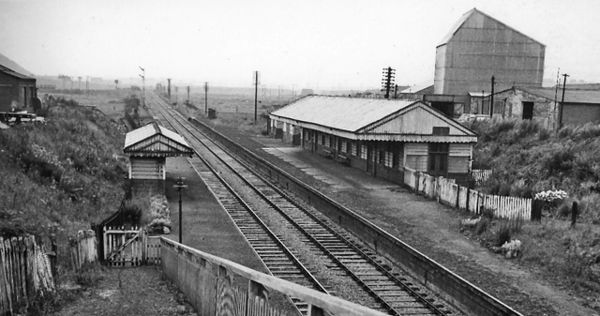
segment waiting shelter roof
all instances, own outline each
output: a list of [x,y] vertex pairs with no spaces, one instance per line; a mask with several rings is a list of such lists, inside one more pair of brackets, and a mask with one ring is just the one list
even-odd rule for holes
[[188,155],[193,154],[193,150],[182,136],[160,125],[156,121],[127,133],[125,139],[124,152],[133,156],[160,157]]

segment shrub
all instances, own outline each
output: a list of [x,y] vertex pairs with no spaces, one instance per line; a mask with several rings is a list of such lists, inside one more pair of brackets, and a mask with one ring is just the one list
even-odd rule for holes
[[511,230],[510,226],[503,222],[499,227],[495,235],[495,246],[499,247],[508,242],[510,242],[511,238]]
[[557,216],[562,217],[568,217],[571,213],[571,206],[565,201],[559,206],[557,212]]
[[479,235],[483,234],[487,230],[491,223],[491,222],[490,218],[486,217],[481,217],[481,218],[477,223],[475,227],[475,234]]

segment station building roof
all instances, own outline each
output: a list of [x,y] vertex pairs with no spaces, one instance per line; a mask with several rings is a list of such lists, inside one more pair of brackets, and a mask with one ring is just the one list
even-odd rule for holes
[[190,155],[194,152],[184,138],[180,135],[162,126],[155,122],[143,126],[127,133],[125,139],[124,152],[134,156],[157,157],[177,156],[186,155]]
[[[298,100],[270,114],[271,119],[351,139],[416,142],[451,142],[470,143],[478,141],[476,134],[472,131],[421,101],[376,99],[320,96],[309,96]],[[448,129],[447,135],[433,135],[433,127],[443,127]]]

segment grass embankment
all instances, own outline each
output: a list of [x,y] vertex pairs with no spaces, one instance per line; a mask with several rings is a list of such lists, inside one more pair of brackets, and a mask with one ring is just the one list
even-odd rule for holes
[[[549,190],[564,190],[570,196],[563,201],[546,206],[540,223],[535,222],[517,226],[511,229],[509,238],[520,239],[523,243],[522,253],[518,260],[522,265],[538,268],[544,276],[572,289],[591,306],[600,310],[600,185],[600,126],[591,124],[575,127],[565,127],[557,133],[548,130],[533,121],[496,120],[485,122],[474,122],[467,125],[479,134],[479,139],[474,151],[474,168],[493,168],[493,176],[481,185],[480,190],[495,194],[517,196],[531,198],[538,192]],[[497,222],[487,227],[478,227],[473,233],[485,240],[487,230],[497,227],[496,236],[501,232],[506,233],[506,223]],[[579,214],[576,226],[572,228],[569,219],[571,206],[573,201],[579,202]]]
[[55,234],[59,248],[59,264],[68,260],[65,252],[68,244],[68,238],[74,236],[78,229],[90,229],[90,223],[97,223],[118,209],[124,194],[123,186],[125,173],[125,160],[119,156],[124,138],[124,132],[119,125],[95,109],[77,106],[74,102],[60,101],[58,105],[50,108],[47,117],[47,123],[43,125],[28,125],[22,124],[0,132],[0,231],[0,235],[7,237],[29,233],[40,237],[46,241],[51,234]]

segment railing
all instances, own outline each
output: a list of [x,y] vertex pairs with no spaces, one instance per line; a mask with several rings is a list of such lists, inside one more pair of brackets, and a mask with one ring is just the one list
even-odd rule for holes
[[386,314],[316,291],[251,269],[228,260],[211,255],[162,237],[160,241],[163,273],[182,290],[200,315],[229,315],[276,316],[285,314],[283,309],[272,304],[268,297],[283,294],[303,301],[308,304],[309,315],[318,315],[377,316]]
[[36,242],[34,236],[27,236],[25,237],[16,237],[9,239],[4,239],[0,237],[0,315],[6,315],[19,314],[28,307],[29,299],[34,297],[38,293],[43,294],[54,291],[54,282],[49,261],[47,256],[42,248]]
[[532,199],[516,197],[491,195],[486,194],[455,184],[453,180],[440,177],[436,177],[404,167],[404,183],[414,190],[432,199],[437,199],[442,203],[446,205],[468,211],[475,214],[480,214],[484,208],[493,211],[495,217],[499,218],[531,220],[532,212]]

